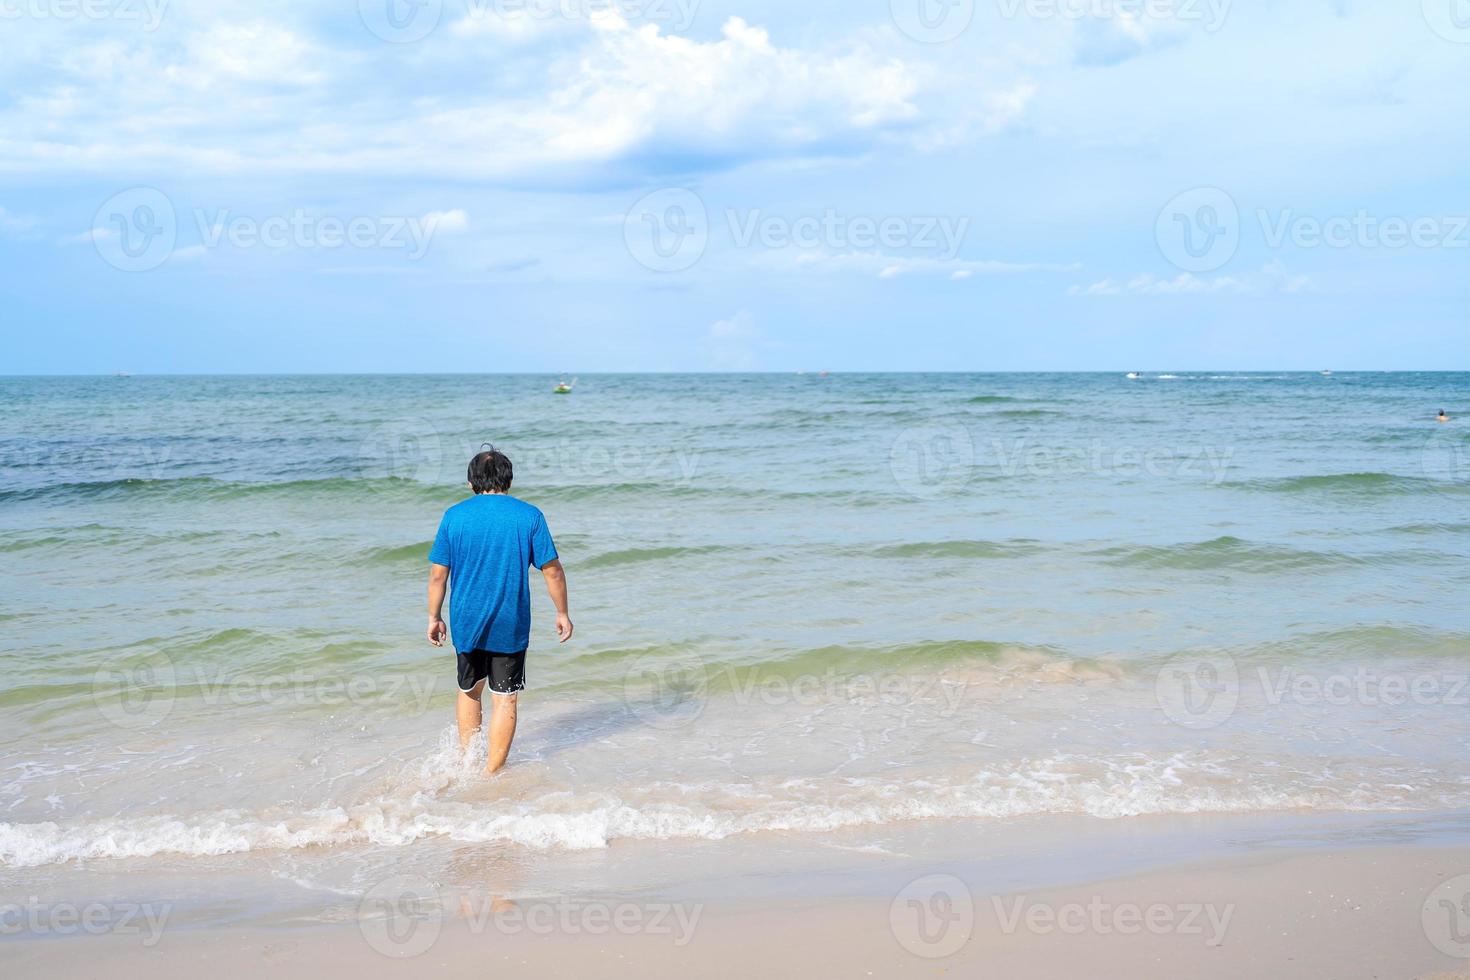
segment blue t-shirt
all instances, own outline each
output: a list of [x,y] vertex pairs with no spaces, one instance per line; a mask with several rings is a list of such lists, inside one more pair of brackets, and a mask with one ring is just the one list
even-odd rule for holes
[[559,557],[540,509],[504,494],[479,494],[449,508],[443,516],[428,561],[450,568],[450,626],[453,643],[459,653],[481,650],[499,653],[518,653],[529,646],[531,615],[528,567],[538,568]]

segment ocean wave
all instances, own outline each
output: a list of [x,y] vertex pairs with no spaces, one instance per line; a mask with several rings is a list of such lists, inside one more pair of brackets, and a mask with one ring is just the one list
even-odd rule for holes
[[578,562],[578,567],[584,569],[593,569],[617,567],[628,565],[723,553],[740,550],[718,546],[668,546],[664,547],[632,548],[615,550],[602,553]]
[[1138,753],[1109,756],[1066,754],[1002,764],[963,776],[767,778],[736,783],[653,783],[625,790],[549,792],[530,800],[461,802],[418,793],[403,799],[382,798],[361,804],[261,811],[224,810],[183,816],[118,817],[65,826],[54,822],[0,824],[0,865],[18,868],[107,859],[143,859],[162,855],[201,856],[352,845],[400,847],[433,837],[461,843],[502,843],[543,851],[599,849],[620,840],[722,839],[738,835],[775,832],[815,833],[920,820],[1001,819],[1044,814],[1076,814],[1111,819],[1160,814],[1241,813],[1300,809],[1347,811],[1414,810],[1467,805],[1470,791],[1450,780],[1427,787],[1423,772],[1344,768],[1340,772],[1273,767],[1274,786],[1262,778],[1257,764],[1192,751],[1160,758]]
[[[187,502],[269,498],[292,500],[403,502],[441,510],[465,498],[467,491],[460,485],[452,486],[399,477],[365,477],[291,480],[276,482],[233,481],[197,476],[162,479],[125,479],[97,482],[61,483],[29,488],[0,490],[0,501],[97,502],[116,500],[161,500]],[[517,484],[517,496],[532,503],[562,503],[634,496],[816,500],[834,496],[825,491],[785,491],[697,486],[673,472],[668,480],[622,481],[614,480],[564,484]],[[857,500],[863,495],[856,493],[838,494]]]
[[543,502],[568,503],[628,496],[645,497],[704,498],[758,496],[758,492],[696,486],[682,480],[672,479],[665,482],[648,481],[638,482],[601,482],[537,486],[516,494],[530,502],[539,504]]
[[1349,473],[1309,475],[1229,483],[1225,485],[1243,489],[1287,493],[1385,495],[1409,494],[1456,489],[1459,485],[1426,477],[1376,472],[1355,472]]
[[1005,559],[1031,556],[1042,550],[1040,543],[1031,539],[1019,539],[1008,541],[997,541],[965,539],[915,542],[878,546],[866,549],[846,549],[844,553],[883,558],[941,559],[945,558],[968,559]]
[[49,534],[41,534],[29,537],[23,536],[0,542],[0,553],[10,553],[36,549],[50,549],[74,543],[70,538]]
[[413,562],[425,563],[433,544],[433,540],[425,540],[418,543],[400,546],[371,549],[363,553],[359,560],[365,563],[386,565]]
[[1426,522],[1396,526],[1385,529],[1385,533],[1393,533],[1409,535],[1470,534],[1470,523],[1460,522]]
[[543,687],[563,695],[579,691],[602,692],[610,682],[621,688],[630,681],[626,673],[632,666],[657,671],[660,667],[698,676],[703,693],[716,696],[747,689],[752,685],[834,676],[852,677],[909,675],[933,678],[939,682],[989,687],[1034,684],[1083,684],[1116,680],[1129,672],[1126,663],[1076,656],[1049,647],[978,640],[938,640],[873,646],[846,645],[790,649],[767,649],[756,659],[747,650],[725,651],[690,643],[663,647],[616,648],[582,655],[575,660],[575,678]]
[[1383,623],[1356,625],[1342,628],[1307,632],[1240,652],[1236,658],[1289,663],[1308,658],[1354,658],[1382,666],[1394,660],[1402,661],[1470,659],[1470,633],[1403,624]]
[[388,499],[439,503],[446,506],[464,495],[460,490],[399,477],[306,479],[271,482],[232,481],[203,476],[157,479],[122,479],[105,481],[56,483],[32,488],[0,490],[0,501],[94,501],[148,499],[164,499],[186,501],[208,501],[253,497]]
[[1116,546],[1091,553],[1112,565],[1133,567],[1196,570],[1232,569],[1260,573],[1386,564],[1396,561],[1406,561],[1421,564],[1444,556],[1419,551],[1385,555],[1359,556],[1335,552],[1313,551],[1272,544],[1252,543],[1230,535],[1205,541],[1165,546]]

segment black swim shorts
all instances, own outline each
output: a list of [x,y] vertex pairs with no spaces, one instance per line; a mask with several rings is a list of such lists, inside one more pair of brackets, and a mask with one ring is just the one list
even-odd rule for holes
[[459,690],[466,693],[472,692],[481,681],[488,681],[487,686],[491,692],[499,694],[512,694],[523,690],[525,685],[525,650],[515,653],[498,653],[489,651],[478,650],[457,654]]

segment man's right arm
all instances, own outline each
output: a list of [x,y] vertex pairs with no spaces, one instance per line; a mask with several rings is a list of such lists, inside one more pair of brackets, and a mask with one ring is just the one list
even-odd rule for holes
[[572,637],[573,625],[568,614],[568,591],[565,573],[559,558],[545,562],[541,569],[547,588],[548,593],[557,610],[556,631],[560,642],[564,643]]

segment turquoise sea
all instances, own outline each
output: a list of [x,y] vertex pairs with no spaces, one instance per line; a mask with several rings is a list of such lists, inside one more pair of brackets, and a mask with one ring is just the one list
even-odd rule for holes
[[[350,892],[393,868],[433,874],[485,847],[528,870],[549,859],[595,877],[576,857],[656,844],[667,855],[711,841],[776,835],[797,847],[858,838],[864,847],[924,821],[983,827],[1053,813],[1123,821],[1173,813],[1428,813],[1470,807],[1470,427],[1470,374],[1169,373],[585,376],[563,397],[547,376],[0,378],[0,878],[9,888],[189,871],[265,875],[291,889]],[[576,640],[557,648],[541,587],[512,767],[487,781],[452,750],[453,656],[423,642],[425,557],[441,511],[462,497],[465,462],[485,442],[512,456],[518,495],[544,509],[569,573]]]

